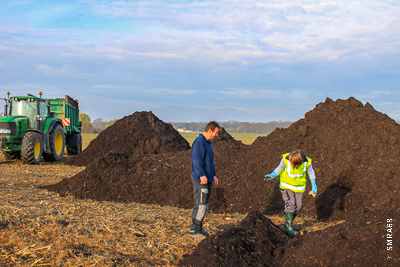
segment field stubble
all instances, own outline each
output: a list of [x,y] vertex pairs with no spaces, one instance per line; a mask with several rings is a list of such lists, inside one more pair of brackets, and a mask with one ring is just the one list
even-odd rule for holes
[[[58,163],[42,163],[35,166],[23,164],[19,161],[7,162],[0,156],[0,266],[175,266],[184,254],[191,253],[200,241],[187,236],[191,210],[173,207],[132,203],[99,202],[88,199],[82,200],[71,197],[61,197],[56,193],[41,189],[38,187],[56,183],[65,178],[70,178],[86,167],[76,167],[63,164],[69,157]],[[219,214],[209,213],[204,225],[215,233],[236,225],[244,218],[246,214]],[[308,231],[320,230],[338,223],[322,223],[313,218],[300,216],[297,222],[300,227]],[[268,216],[275,224],[282,224],[284,220],[282,216]],[[84,148],[96,136],[84,136]]]

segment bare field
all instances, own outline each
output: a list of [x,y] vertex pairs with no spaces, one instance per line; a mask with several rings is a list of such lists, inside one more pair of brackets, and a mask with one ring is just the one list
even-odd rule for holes
[[[231,136],[237,140],[241,141],[244,144],[248,145],[252,144],[257,137],[262,136],[267,136],[267,134],[263,134],[247,133],[232,133]],[[198,133],[180,133],[189,143],[191,145],[196,137],[200,134],[200,132]]]
[[[67,156],[61,163],[47,163],[42,161],[40,165],[26,165],[18,161],[7,162],[0,158],[0,266],[175,266],[184,254],[190,253],[200,241],[188,236],[191,210],[173,207],[132,203],[119,203],[77,199],[73,197],[61,197],[56,193],[41,189],[40,186],[57,183],[59,181],[73,176],[84,169],[84,167],[75,167],[62,164],[69,158]],[[235,225],[244,218],[246,214],[219,214],[209,213],[204,225],[215,233]],[[301,228],[307,231],[320,230],[338,223],[322,223],[313,218],[299,216],[297,222]],[[284,217],[272,216],[270,219],[277,224],[283,224]],[[84,147],[95,137],[84,136]]]

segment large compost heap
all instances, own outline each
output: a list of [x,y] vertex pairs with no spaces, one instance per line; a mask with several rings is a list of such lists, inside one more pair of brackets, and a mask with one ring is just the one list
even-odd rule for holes
[[[400,125],[386,115],[375,110],[369,103],[365,105],[352,97],[346,100],[334,101],[328,98],[306,114],[304,119],[299,120],[286,129],[277,129],[266,137],[259,137],[250,147],[235,140],[223,129],[213,141],[217,174],[221,185],[213,187],[210,208],[213,212],[251,212],[248,219],[242,222],[239,229],[228,231],[209,237],[201,243],[193,254],[185,258],[182,264],[201,266],[202,259],[207,258],[217,265],[264,266],[285,264],[291,266],[302,264],[344,265],[379,263],[385,260],[389,265],[397,260],[386,260],[386,219],[391,218],[398,221],[398,208],[400,183],[396,175],[400,169]],[[105,130],[102,142],[92,141],[93,148],[85,150],[81,155],[93,159],[86,169],[75,176],[48,187],[62,195],[73,195],[79,198],[89,198],[98,200],[147,203],[191,208],[193,204],[190,177],[190,149],[161,149],[167,145],[175,147],[174,143],[163,142],[156,151],[135,153],[135,144],[153,139],[149,124],[145,123],[139,135],[133,136],[128,142],[124,139],[132,129],[141,128],[137,125],[124,123],[129,117],[121,120],[126,126],[114,131],[113,126],[108,128],[109,136]],[[318,194],[315,199],[306,194],[305,204],[301,214],[316,215],[319,220],[346,220],[346,222],[328,230],[310,233],[295,240],[285,241],[274,227],[261,228],[261,214],[276,214],[282,211],[283,205],[278,187],[279,178],[267,183],[263,181],[264,175],[273,171],[280,161],[282,154],[299,148],[312,159],[317,178]],[[266,231],[271,235],[278,236],[276,242],[265,236],[272,243],[268,259],[259,255],[265,255],[260,245],[252,245],[251,233],[239,235],[246,246],[242,249],[236,249],[229,241],[237,243],[237,239],[229,235],[246,228],[246,224],[255,237]],[[107,146],[114,137],[122,142],[122,149],[113,148],[98,156],[95,151]],[[166,129],[162,134],[173,136],[175,130],[166,128],[163,122],[157,125]],[[136,114],[152,120],[159,121],[152,113]],[[284,250],[275,249],[282,243],[286,244]],[[308,182],[306,193],[311,189]],[[400,242],[395,239],[395,246]]]
[[170,152],[174,152],[191,149],[189,143],[175,130],[171,124],[164,123],[151,112],[136,112],[117,121],[112,126],[107,128],[103,131],[90,143],[88,147],[79,154],[70,159],[66,164],[78,166],[86,166],[95,160],[103,156],[110,151],[117,151],[132,155],[154,154]]

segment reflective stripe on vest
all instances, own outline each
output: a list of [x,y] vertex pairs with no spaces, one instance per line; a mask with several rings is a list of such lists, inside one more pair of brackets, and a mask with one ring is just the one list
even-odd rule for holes
[[305,161],[304,163],[304,169],[302,174],[291,174],[291,170],[293,170],[292,166],[291,165],[290,161],[288,161],[287,168],[285,168],[285,170],[290,178],[293,178],[302,177],[306,171],[307,165]]
[[281,182],[280,185],[284,187],[292,190],[299,191],[305,190],[305,187],[298,187],[294,186],[284,183]]

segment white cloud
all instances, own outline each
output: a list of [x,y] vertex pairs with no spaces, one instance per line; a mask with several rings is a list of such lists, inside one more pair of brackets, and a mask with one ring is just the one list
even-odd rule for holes
[[226,0],[199,2],[167,2],[154,0],[129,2],[123,1],[83,1],[96,15],[120,19],[135,23],[158,25],[144,36],[133,28],[131,32],[122,34],[91,31],[46,29],[44,30],[1,27],[1,34],[8,38],[2,42],[4,50],[21,46],[22,41],[43,47],[60,46],[68,46],[62,55],[93,57],[105,57],[117,61],[146,57],[185,60],[198,63],[207,62],[214,64],[232,63],[242,65],[257,64],[267,62],[278,65],[282,63],[305,62],[368,61],[369,59],[395,53],[400,45],[400,41],[397,33],[400,23],[398,16],[399,7],[388,2],[370,1],[347,1],[343,2],[331,1],[316,2],[284,1],[230,1]]
[[359,93],[354,95],[357,97],[367,99],[372,99],[379,98],[391,95],[393,96],[400,95],[400,92],[398,91],[379,90],[374,90],[364,93]]
[[76,70],[69,65],[66,64],[64,65],[60,68],[54,68],[49,66],[45,64],[38,64],[36,67],[36,69],[40,74],[48,76],[57,76],[61,75],[66,76],[70,76],[76,74]]
[[309,96],[309,92],[302,90],[298,89],[284,90],[277,90],[257,89],[259,90],[250,89],[230,88],[223,91],[214,91],[210,90],[209,92],[214,93],[225,95],[232,98],[247,99],[260,99],[287,100],[306,100]]

